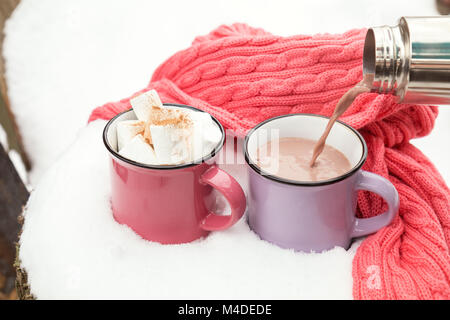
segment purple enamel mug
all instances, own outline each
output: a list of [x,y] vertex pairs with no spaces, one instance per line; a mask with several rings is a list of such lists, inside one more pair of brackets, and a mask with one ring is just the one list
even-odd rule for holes
[[[352,169],[344,174],[332,179],[313,182],[307,181],[296,181],[278,177],[263,171],[256,163],[256,155],[258,147],[263,146],[269,141],[285,137],[294,137],[317,140],[324,130],[329,118],[310,114],[290,114],[273,118],[260,123],[247,134],[244,144],[244,150],[247,166],[249,183],[248,202],[248,216],[250,228],[263,239],[284,248],[288,248],[306,252],[319,252],[331,249],[337,246],[348,248],[353,238],[370,234],[390,224],[398,210],[399,204],[398,194],[394,186],[385,178],[360,169],[367,158],[367,147],[363,138],[355,129],[340,121],[334,124],[326,143],[342,152],[350,162]],[[367,190],[380,195],[388,205],[388,211],[371,218],[360,219],[355,216],[358,190]]]

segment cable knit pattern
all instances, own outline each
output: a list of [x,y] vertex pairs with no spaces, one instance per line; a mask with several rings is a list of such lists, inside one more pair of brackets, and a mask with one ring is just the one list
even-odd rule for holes
[[[156,70],[148,87],[139,92],[154,88],[159,92],[163,101],[192,105],[213,114],[225,127],[233,130],[241,136],[262,120],[286,113],[313,113],[330,116],[339,98],[362,78],[362,49],[366,30],[353,30],[340,35],[327,34],[308,36],[279,37],[243,24],[235,24],[230,26],[222,26],[205,36],[197,37],[191,47],[173,55]],[[400,212],[391,225],[366,238],[358,249],[353,262],[353,293],[355,299],[450,299],[450,256],[449,252],[450,234],[450,200],[449,189],[431,162],[409,142],[413,138],[427,135],[432,129],[438,112],[438,108],[416,105],[396,104],[393,97],[371,93],[359,96],[341,119],[361,131],[367,142],[369,153],[364,169],[385,176],[396,186],[400,197]],[[366,192],[360,192],[358,203],[358,216],[371,217],[380,213],[386,208],[379,196]],[[106,104],[93,110],[89,120],[109,119],[119,112],[130,108],[129,97],[118,102]]]

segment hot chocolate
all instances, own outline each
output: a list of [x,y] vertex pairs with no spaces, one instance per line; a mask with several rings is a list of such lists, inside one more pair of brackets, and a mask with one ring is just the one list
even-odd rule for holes
[[291,137],[287,138],[281,138],[275,141],[271,141],[266,144],[259,147],[257,151],[257,165],[267,173],[286,179],[298,181],[318,181],[330,179],[346,173],[351,169],[351,165],[348,159],[338,150],[328,145],[324,145],[320,159],[316,160],[315,166],[311,167],[309,163],[313,153],[314,146],[316,142],[312,140],[302,138]]
[[326,140],[334,124],[337,120],[350,106],[359,94],[363,93],[370,92],[374,78],[374,74],[364,74],[362,81],[357,84],[345,93],[342,97],[338,102],[324,132],[320,138],[317,142],[314,147],[314,151],[311,158],[309,163],[312,168],[314,166],[317,159],[324,149]]

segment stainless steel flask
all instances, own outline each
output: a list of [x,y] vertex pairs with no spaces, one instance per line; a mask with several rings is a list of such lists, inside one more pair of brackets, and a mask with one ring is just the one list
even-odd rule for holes
[[437,16],[435,17],[402,17],[397,26],[383,26],[370,28],[367,33],[365,41],[363,57],[363,74],[373,74],[372,91],[387,94],[392,94],[398,97],[398,102],[428,104],[450,104],[450,16]]

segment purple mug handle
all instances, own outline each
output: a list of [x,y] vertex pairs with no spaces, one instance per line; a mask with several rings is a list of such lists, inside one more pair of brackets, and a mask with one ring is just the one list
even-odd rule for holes
[[399,207],[399,199],[398,192],[390,181],[376,174],[361,170],[359,179],[356,185],[356,190],[364,190],[373,192],[379,195],[387,202],[388,210],[381,214],[374,217],[361,219],[356,217],[351,237],[353,238],[371,234],[390,224],[397,212]]

